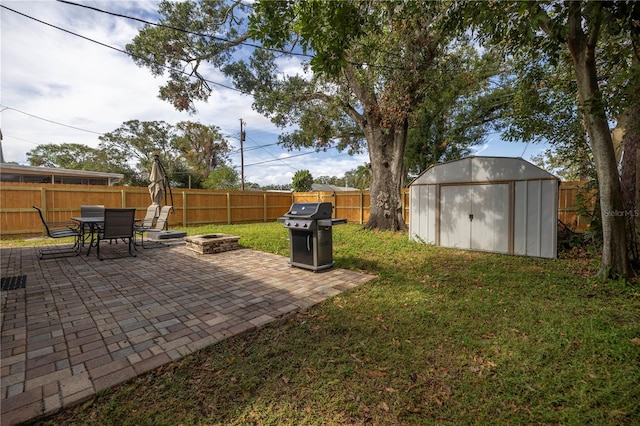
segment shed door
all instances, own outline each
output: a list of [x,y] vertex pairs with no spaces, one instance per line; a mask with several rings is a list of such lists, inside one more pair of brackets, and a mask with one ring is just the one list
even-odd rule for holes
[[507,253],[509,246],[509,184],[481,184],[477,185],[445,186],[441,187],[440,217],[440,244],[444,246]]
[[440,194],[440,245],[447,247],[452,247],[470,249],[471,233],[471,222],[468,217],[471,211],[471,186],[442,186]]

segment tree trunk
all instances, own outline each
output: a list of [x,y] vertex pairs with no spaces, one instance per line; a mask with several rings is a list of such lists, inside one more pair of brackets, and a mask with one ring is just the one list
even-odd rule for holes
[[[597,171],[602,222],[603,243],[602,252],[602,273],[630,277],[631,271],[627,254],[624,209],[621,188],[613,144],[601,95],[598,87],[595,57],[595,46],[598,38],[599,28],[598,22],[592,22],[591,34],[586,35],[582,29],[582,16],[575,12],[570,14],[568,25],[569,31],[566,41],[574,63],[580,106],[585,119],[586,128],[589,135]],[[579,8],[579,2],[575,2],[571,6]]]
[[364,129],[368,145],[372,175],[372,183],[370,189],[370,216],[365,228],[398,231],[403,231],[407,229],[404,221],[401,198],[401,190],[403,186],[403,161],[408,125],[396,126],[388,130],[374,124]]
[[[635,265],[640,259],[638,247],[640,225],[640,199],[638,199],[638,157],[640,153],[640,111],[640,104],[636,103],[627,108],[618,119],[617,125],[612,133],[615,147],[617,141],[622,150],[621,169],[621,180],[624,209],[629,214],[625,215],[627,221],[630,249]],[[636,45],[635,50],[632,54],[632,66],[635,70],[635,75],[640,75],[640,46]],[[636,79],[633,87],[638,87],[638,79]]]
[[637,192],[637,158],[640,151],[640,127],[637,117],[640,117],[640,105],[635,105],[626,110],[623,115],[619,118],[617,128],[621,130],[621,142],[622,148],[621,179],[622,193],[625,216],[624,216],[627,221],[630,251],[635,262],[638,262],[638,222],[640,214],[638,207],[639,200],[636,198]]

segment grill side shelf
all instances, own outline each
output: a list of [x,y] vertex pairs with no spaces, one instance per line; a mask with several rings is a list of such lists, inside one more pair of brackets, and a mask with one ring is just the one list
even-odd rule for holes
[[347,219],[318,219],[317,222],[318,226],[330,226],[342,224],[346,224],[347,223]]

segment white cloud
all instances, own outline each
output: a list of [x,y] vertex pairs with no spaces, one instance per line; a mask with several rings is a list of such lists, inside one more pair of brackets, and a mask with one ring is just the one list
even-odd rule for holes
[[[239,148],[238,136],[241,117],[252,140],[244,146],[271,145],[263,149],[255,149],[245,154],[245,165],[297,154],[287,152],[274,145],[280,130],[267,119],[253,110],[251,97],[213,84],[213,92],[208,102],[198,102],[196,115],[176,111],[171,104],[158,98],[158,91],[165,79],[153,77],[149,69],[137,67],[127,55],[38,22],[5,9],[0,9],[0,24],[2,40],[1,73],[3,151],[5,160],[27,164],[26,153],[42,144],[78,143],[96,147],[99,143],[98,134],[113,131],[129,120],[163,120],[173,124],[184,119],[219,126],[235,148]],[[2,5],[32,17],[122,50],[137,33],[141,23],[50,0],[36,1],[3,1]],[[314,176],[327,175],[342,176],[345,171],[355,168],[363,162],[344,154],[337,157],[335,151],[292,158],[282,162],[265,163],[245,168],[247,179],[260,184],[288,184],[297,169],[309,169]],[[95,2],[85,3],[93,7],[152,20],[157,8],[157,1],[113,1]],[[282,60],[283,70],[289,74],[301,73],[302,69],[297,60]],[[207,79],[233,86],[217,69],[206,69]],[[233,165],[240,167],[239,155],[232,155]],[[60,123],[91,131],[86,132],[55,124]]]
[[[32,20],[5,9],[0,9],[0,28],[2,40],[0,101],[4,110],[0,115],[3,137],[2,146],[5,160],[27,164],[26,153],[42,144],[80,143],[95,147],[99,144],[98,134],[113,131],[129,120],[163,120],[172,124],[182,120],[190,120],[220,127],[235,149],[239,148],[240,118],[244,120],[248,138],[245,148],[268,146],[246,152],[244,164],[261,163],[246,167],[247,180],[263,184],[288,184],[296,170],[308,169],[313,176],[340,176],[370,160],[366,154],[352,157],[334,150],[265,163],[278,157],[296,155],[299,151],[287,152],[274,144],[280,132],[270,121],[253,110],[251,97],[215,84],[209,102],[198,102],[196,115],[176,111],[171,104],[158,99],[158,89],[166,80],[154,77],[148,69],[139,67],[125,54]],[[120,49],[130,42],[137,33],[141,23],[50,0],[32,1],[3,1],[2,5],[46,22]],[[157,1],[91,1],[84,4],[103,9],[156,21]],[[476,155],[521,155],[525,147],[492,140],[476,151]],[[302,74],[303,70],[296,58],[283,58],[278,60],[284,75]],[[230,82],[216,69],[206,69],[206,78],[230,86]],[[86,132],[58,125],[51,122],[61,123],[92,131]],[[231,156],[235,167],[241,166],[238,154]],[[531,146],[526,152],[534,152]]]

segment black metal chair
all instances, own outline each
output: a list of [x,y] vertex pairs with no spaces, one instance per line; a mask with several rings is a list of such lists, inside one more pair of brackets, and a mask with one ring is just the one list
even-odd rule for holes
[[34,209],[37,210],[42,223],[48,237],[56,239],[74,237],[74,243],[72,247],[41,249],[39,251],[39,257],[41,260],[44,256],[63,257],[71,255],[77,256],[80,252],[80,245],[83,235],[81,229],[69,222],[47,222],[40,208],[33,206]]
[[[81,213],[81,217],[104,217],[104,213],[105,207],[104,205],[81,205],[80,208]],[[86,239],[86,235],[92,230],[85,224],[83,224],[82,229],[83,234],[82,241],[83,246]]]
[[100,255],[100,242],[106,240],[116,240],[120,239],[128,243],[128,251],[131,256],[136,256],[133,251],[134,245],[134,231],[135,209],[126,209],[106,208],[104,212],[104,220],[103,225],[99,231],[97,237],[96,249],[99,260],[104,260]]

